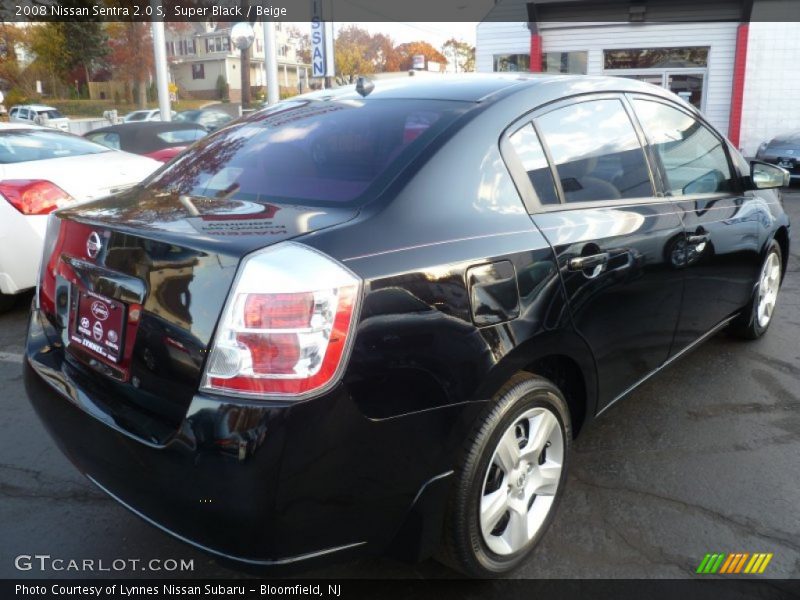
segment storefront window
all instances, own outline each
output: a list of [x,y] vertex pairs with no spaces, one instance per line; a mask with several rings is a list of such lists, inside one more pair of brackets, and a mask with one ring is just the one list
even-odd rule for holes
[[709,47],[681,47],[679,48],[655,48],[633,49],[604,50],[604,68],[608,69],[679,68],[688,68],[707,67]]
[[588,53],[585,51],[571,51],[569,52],[546,52],[543,56],[543,64],[545,72],[554,73],[582,74],[587,74],[587,57]]
[[494,72],[505,72],[510,71],[514,72],[519,71],[530,71],[530,54],[506,54],[504,55],[494,55]]

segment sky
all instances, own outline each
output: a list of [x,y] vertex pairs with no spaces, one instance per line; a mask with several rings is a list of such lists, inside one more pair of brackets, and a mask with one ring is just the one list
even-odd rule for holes
[[[426,41],[438,49],[449,39],[453,37],[475,46],[477,22],[362,22],[356,23],[334,22],[334,31],[351,24],[354,24],[368,31],[372,34],[383,33],[390,36],[396,44],[414,41]],[[308,31],[310,27],[308,23],[295,23],[302,32]]]

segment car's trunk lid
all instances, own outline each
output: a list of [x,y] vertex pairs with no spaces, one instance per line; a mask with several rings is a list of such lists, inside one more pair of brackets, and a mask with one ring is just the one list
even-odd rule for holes
[[355,210],[333,210],[250,202],[156,195],[140,190],[59,212],[61,224],[57,246],[47,265],[42,283],[41,308],[58,330],[65,350],[64,368],[84,391],[116,415],[125,415],[121,427],[151,442],[162,442],[174,434],[198,388],[215,327],[242,256],[256,249],[352,219]]

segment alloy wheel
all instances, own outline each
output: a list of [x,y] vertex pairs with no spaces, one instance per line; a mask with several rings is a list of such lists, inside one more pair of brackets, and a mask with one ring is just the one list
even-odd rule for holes
[[553,505],[561,478],[564,458],[564,440],[560,422],[552,411],[543,407],[536,407],[525,412],[509,426],[500,439],[485,474],[479,506],[480,527],[484,542],[492,552],[498,555],[510,555],[522,550],[536,535],[544,523]]
[[757,312],[758,325],[764,329],[769,323],[772,317],[777,299],[778,292],[780,287],[781,269],[779,257],[775,252],[771,252],[768,256],[763,266],[759,282]]

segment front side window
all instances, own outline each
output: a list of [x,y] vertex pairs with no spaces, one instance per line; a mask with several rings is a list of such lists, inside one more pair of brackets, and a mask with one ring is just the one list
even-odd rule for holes
[[604,99],[578,103],[551,111],[536,119],[537,125],[551,154],[567,202],[592,201],[650,197],[654,194],[644,152],[631,122],[621,102],[615,99]]
[[539,199],[541,204],[558,204],[559,200],[555,186],[546,156],[533,126],[529,123],[510,136],[509,140],[516,155],[519,159]]
[[205,79],[204,64],[200,63],[196,63],[192,65],[192,77],[194,80],[201,79]]
[[118,150],[121,149],[120,142],[120,137],[118,133],[110,132],[103,133],[95,133],[87,135],[87,139],[102,145],[106,147]]
[[667,192],[676,196],[706,193],[722,193],[734,191],[734,181],[722,140],[704,125],[689,114],[661,103],[647,100],[635,99],[633,103],[638,117],[651,145],[660,159],[666,176]]

